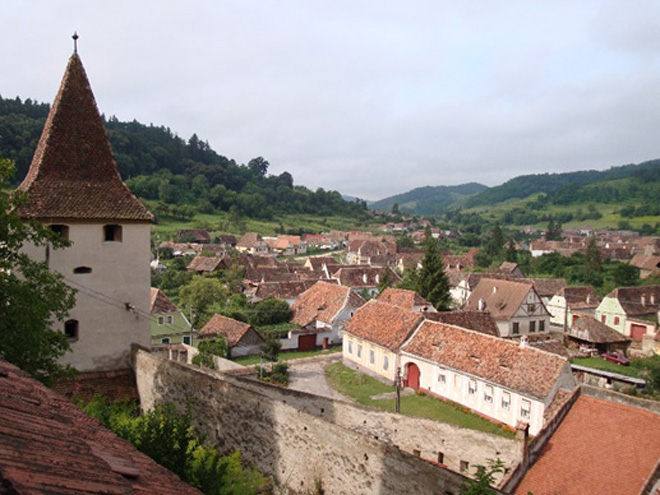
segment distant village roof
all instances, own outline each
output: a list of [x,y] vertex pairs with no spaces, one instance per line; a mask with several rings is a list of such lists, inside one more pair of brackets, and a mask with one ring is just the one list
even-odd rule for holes
[[499,331],[496,322],[488,311],[471,311],[460,310],[456,311],[445,311],[425,314],[425,317],[430,320],[447,324],[497,337],[499,337]]
[[183,482],[179,478],[106,428],[75,405],[7,362],[0,360],[0,478],[3,492],[16,495],[49,494],[94,495],[100,494],[117,495],[141,494],[146,495],[201,495],[200,491]]
[[562,278],[524,278],[516,280],[527,283],[531,283],[540,297],[550,298],[559,292],[563,288],[566,286],[566,280]]
[[347,267],[345,266],[336,271],[332,276],[339,280],[341,285],[347,286],[353,288],[360,288],[377,287],[382,281],[386,273],[387,273],[392,283],[397,283],[401,281],[401,277],[389,268],[380,268],[376,267],[351,265]]
[[[276,282],[267,282],[259,283],[253,296],[258,299],[265,299],[272,297],[279,299],[294,299],[310,288],[320,280],[318,279],[308,279],[302,280]],[[328,279],[327,283],[335,283],[337,286],[336,281],[329,281]]]
[[60,88],[48,116],[29,170],[19,189],[28,193],[28,203],[16,210],[21,217],[52,221],[86,220],[152,222],[153,216],[121,180],[116,162],[84,68],[78,55],[74,53],[69,60]]
[[655,480],[653,475],[660,458],[660,415],[646,410],[582,395],[578,399],[542,450],[538,459],[515,489],[514,495],[541,494],[586,495],[600,495],[609,493],[628,494],[654,493],[650,490]]
[[258,233],[254,232],[247,232],[239,239],[236,245],[238,247],[251,248],[257,245],[261,245],[265,244],[261,237]]
[[180,310],[167,297],[160,289],[152,287],[150,297],[150,307],[152,315],[157,314],[178,313]]
[[568,364],[568,360],[560,356],[522,345],[516,342],[445,324],[426,320],[415,332],[408,342],[402,347],[402,351],[424,358],[452,369],[459,370],[495,383],[520,393],[544,400],[549,396],[559,377]]
[[236,346],[246,333],[252,329],[251,325],[239,321],[216,313],[204,326],[199,333],[200,338],[212,338],[222,334],[225,337],[230,348]]
[[654,255],[647,255],[637,253],[639,254],[635,254],[629,262],[629,264],[637,268],[651,272],[660,270],[660,256]]
[[435,308],[425,299],[416,292],[411,290],[392,288],[387,288],[378,296],[378,300],[384,302],[410,310],[417,306],[425,307],[431,311],[435,311]]
[[224,255],[204,256],[200,253],[195,256],[191,261],[187,267],[188,270],[193,271],[200,273],[210,273],[215,271],[219,269],[224,263]]
[[422,314],[413,312],[387,303],[373,299],[357,310],[344,328],[344,332],[394,351],[398,350],[405,341],[424,318]]
[[558,295],[564,297],[568,305],[571,310],[579,310],[592,309],[597,308],[601,301],[595,293],[593,287],[589,286],[581,286],[577,287],[565,287],[558,292]]
[[210,243],[211,239],[209,233],[204,229],[182,229],[177,232],[177,239],[185,242]]
[[358,308],[364,304],[364,300],[356,294],[348,287],[338,285],[334,285],[323,281],[319,281],[300,295],[291,307],[292,314],[292,322],[297,324],[303,327],[317,320],[327,323],[332,323],[334,319],[345,307],[349,306],[354,308]]

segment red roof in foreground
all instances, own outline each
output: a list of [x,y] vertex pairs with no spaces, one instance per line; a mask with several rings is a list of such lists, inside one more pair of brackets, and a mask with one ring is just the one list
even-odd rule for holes
[[648,411],[581,395],[555,433],[543,449],[540,457],[523,479],[515,491],[515,495],[526,495],[530,492],[541,495],[600,495],[607,494],[636,495],[641,493],[647,480],[660,460],[660,415]]
[[13,365],[0,360],[0,485],[6,489],[1,493],[22,494],[83,495],[97,494],[116,495],[145,494],[162,495],[200,495],[199,491],[183,482],[175,475],[102,426],[97,420],[87,415],[63,397],[33,379]]
[[117,164],[111,150],[107,135],[82,63],[77,54],[73,54],[69,61],[58,93],[53,103],[29,170],[19,189],[29,193],[28,204],[17,209],[20,217],[53,220],[118,220],[144,222],[151,222],[153,217],[122,181],[119,174]]

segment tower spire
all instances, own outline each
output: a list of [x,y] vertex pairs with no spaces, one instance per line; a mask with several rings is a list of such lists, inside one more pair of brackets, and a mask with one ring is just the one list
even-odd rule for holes
[[77,33],[77,31],[75,31],[72,37],[72,38],[74,41],[74,54],[77,54],[77,41],[79,37]]

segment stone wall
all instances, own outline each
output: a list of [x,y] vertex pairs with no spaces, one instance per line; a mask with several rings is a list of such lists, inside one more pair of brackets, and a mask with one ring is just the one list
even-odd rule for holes
[[52,388],[59,393],[75,401],[89,402],[97,395],[102,395],[111,401],[130,400],[138,400],[138,394],[135,381],[135,377],[132,369],[128,369],[102,372],[94,372],[80,373],[70,379],[55,384]]
[[320,478],[327,494],[448,494],[457,495],[465,479],[461,474],[444,468],[410,453],[417,450],[422,457],[437,460],[438,452],[444,453],[444,463],[459,471],[461,460],[473,464],[485,464],[487,459],[499,457],[512,466],[517,460],[518,448],[513,440],[433,422],[384,413],[351,404],[267,385],[242,378],[205,371],[180,363],[163,360],[140,349],[135,354],[136,376],[142,407],[148,409],[160,401],[171,401],[181,406],[191,401],[198,427],[223,453],[239,448],[245,460],[253,462],[265,473],[289,489],[289,494],[304,493]]

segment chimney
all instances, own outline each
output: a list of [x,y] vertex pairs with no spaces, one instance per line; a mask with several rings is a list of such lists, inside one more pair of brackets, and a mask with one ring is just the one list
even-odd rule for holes
[[520,444],[519,446],[521,450],[521,465],[524,469],[526,471],[529,461],[529,424],[524,422],[518,422],[516,426],[516,436],[515,438],[516,442]]
[[498,289],[498,288],[499,287],[495,286],[494,285],[492,293],[494,294],[497,293]]
[[519,347],[522,348],[526,347],[528,344],[528,338],[526,335],[522,335],[519,343]]

